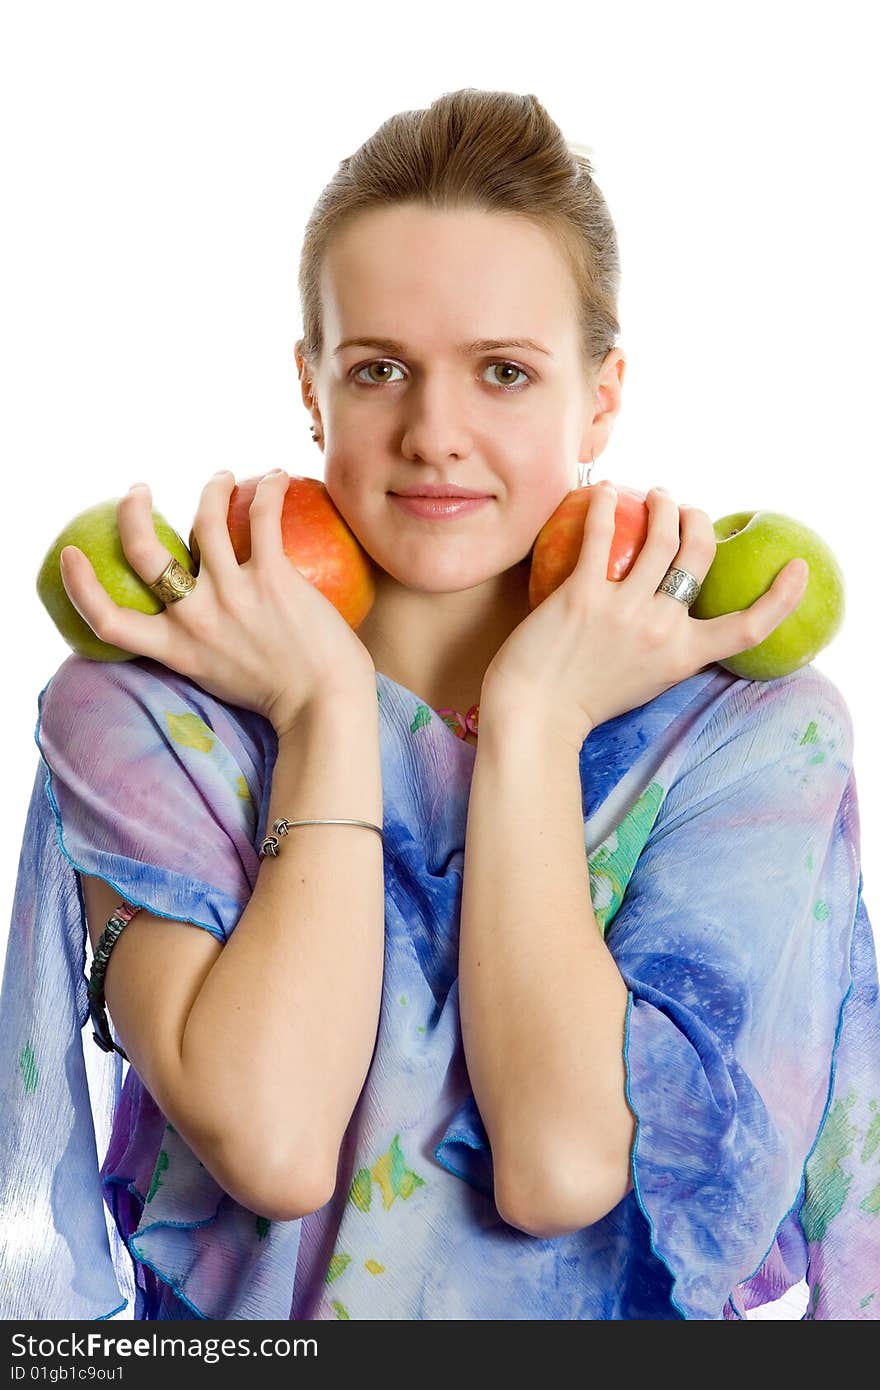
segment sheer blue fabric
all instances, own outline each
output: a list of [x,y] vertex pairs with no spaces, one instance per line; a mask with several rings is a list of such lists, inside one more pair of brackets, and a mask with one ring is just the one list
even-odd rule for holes
[[862,894],[852,721],[838,689],[813,665],[769,683],[740,680],[715,665],[594,730],[580,750],[585,845],[596,921],[629,989],[624,1049],[628,1100],[638,1122],[632,1160],[634,1188],[605,1219],[561,1239],[536,1239],[503,1222],[495,1206],[491,1149],[469,1081],[458,1016],[457,948],[468,795],[476,752],[413,692],[377,673],[384,801],[386,918],[383,1000],[373,1062],[341,1147],[335,1195],[322,1210],[294,1222],[269,1221],[225,1194],[123,1059],[95,1047],[88,1015],[86,926],[78,871],[102,876],[125,900],[228,941],[255,886],[278,742],[270,725],[147,658],[105,665],[71,655],[40,692],[35,737],[40,756],[25,825],[0,1004],[0,1312],[4,1318],[110,1319],[129,1307],[137,1318],[458,1319],[737,1318],[807,1278],[810,1318],[877,1318],[880,1297],[880,1033],[876,950]]

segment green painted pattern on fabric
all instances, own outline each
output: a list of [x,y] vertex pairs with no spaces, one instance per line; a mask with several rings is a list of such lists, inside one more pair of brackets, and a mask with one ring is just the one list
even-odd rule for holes
[[[818,732],[816,721],[810,721],[805,732],[800,740],[800,745],[811,744],[817,744],[821,741]],[[824,762],[826,757],[826,753],[819,748],[809,760],[810,765],[820,764]]]
[[255,1224],[258,1239],[263,1240],[268,1234],[271,1224],[269,1219],[262,1216],[257,1216]]
[[429,725],[432,720],[432,712],[430,707],[425,704],[420,704],[417,708],[412,722],[410,726],[410,732],[415,733],[420,729]]
[[828,904],[823,900],[817,900],[813,908],[813,916],[818,921],[827,921],[830,915],[830,910]]
[[[861,1161],[866,1164],[880,1147],[880,1114],[876,1114],[868,1128],[861,1154]],[[878,1108],[878,1100],[871,1100],[868,1105],[871,1110],[877,1112]]]
[[657,818],[665,793],[661,784],[654,781],[645,789],[632,809],[615,829],[589,856],[592,902],[597,924],[604,938],[620,906],[636,864]]
[[383,1205],[386,1210],[390,1209],[396,1197],[408,1199],[417,1188],[427,1185],[424,1180],[407,1167],[403,1153],[400,1147],[399,1134],[394,1136],[389,1150],[378,1159],[371,1169],[372,1176],[382,1192]]
[[325,1283],[330,1284],[342,1274],[351,1261],[352,1257],[348,1254],[334,1254],[331,1258],[325,1278]]
[[384,1210],[389,1210],[397,1196],[406,1201],[420,1187],[426,1186],[425,1180],[407,1166],[400,1144],[399,1134],[394,1137],[388,1150],[377,1159],[371,1169],[361,1168],[354,1177],[349,1193],[349,1201],[363,1212],[370,1212],[374,1181],[381,1192]]
[[365,1168],[361,1168],[355,1176],[352,1182],[349,1194],[349,1200],[363,1212],[369,1212],[371,1206],[372,1188],[371,1172]]
[[31,1044],[27,1044],[21,1051],[19,1059],[20,1069],[26,1093],[34,1093],[38,1087],[39,1075],[35,1062],[35,1055]]
[[331,1306],[335,1309],[338,1319],[350,1320],[350,1315],[342,1303],[337,1300],[331,1301]]
[[150,1186],[147,1194],[146,1201],[148,1203],[152,1201],[159,1187],[162,1183],[162,1176],[169,1166],[169,1156],[165,1149],[160,1149],[157,1158]]
[[855,1094],[851,1093],[843,1100],[837,1100],[828,1113],[818,1142],[806,1165],[806,1194],[801,1216],[801,1221],[806,1239],[812,1241],[823,1239],[831,1220],[838,1215],[845,1202],[852,1175],[844,1172],[841,1166],[842,1160],[850,1156],[857,1136],[857,1128],[848,1121],[848,1113],[856,1101]]
[[869,1192],[860,1204],[860,1209],[870,1214],[876,1214],[880,1213],[880,1182]]

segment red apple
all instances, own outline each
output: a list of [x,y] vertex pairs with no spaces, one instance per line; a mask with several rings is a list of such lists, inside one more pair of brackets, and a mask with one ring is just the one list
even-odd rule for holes
[[[353,629],[357,629],[372,607],[375,597],[372,562],[335,506],[323,482],[311,477],[291,476],[281,511],[281,538],[283,551],[300,572],[332,603]],[[227,516],[227,524],[234,552],[240,565],[251,558],[249,508],[261,475],[256,475],[236,484],[231,493]],[[189,547],[198,573],[200,555],[195,535],[191,529]]]
[[[544,525],[536,538],[532,553],[529,588],[529,605],[532,610],[547,598],[574,570],[582,547],[586,520],[591,501],[599,485],[593,484],[570,491]],[[607,580],[619,580],[625,578],[647,537],[649,515],[645,493],[618,485],[614,532],[610,547]]]

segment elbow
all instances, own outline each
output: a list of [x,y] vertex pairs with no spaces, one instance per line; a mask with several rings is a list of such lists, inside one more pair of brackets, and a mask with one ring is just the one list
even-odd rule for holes
[[[540,1239],[553,1239],[569,1235],[598,1223],[614,1210],[633,1187],[628,1166],[625,1174],[617,1172],[610,1174],[600,1169],[593,1169],[587,1181],[578,1183],[563,1179],[558,1171],[539,1183],[534,1181],[526,1188],[521,1184],[506,1185],[496,1181],[495,1200],[498,1213],[506,1223],[527,1234]],[[567,1171],[569,1175],[576,1170],[570,1167]]]
[[503,1221],[527,1235],[540,1239],[553,1239],[567,1236],[593,1225],[608,1213],[592,1202],[562,1203],[547,1200],[550,1194],[545,1194],[545,1200],[539,1205],[524,1205],[515,1201],[510,1203],[500,1196],[496,1197],[496,1206]]
[[214,1167],[213,1174],[224,1191],[246,1209],[271,1221],[294,1221],[319,1210],[332,1199],[336,1183],[335,1169],[331,1175],[328,1165],[312,1160],[304,1154],[291,1158],[287,1151],[274,1155],[267,1145],[252,1153],[248,1144],[236,1147],[226,1144],[222,1157]]
[[241,1187],[236,1200],[250,1211],[271,1221],[280,1222],[296,1221],[324,1207],[332,1199],[334,1187],[326,1184],[300,1181],[293,1184],[289,1180],[271,1184],[262,1184],[256,1188],[251,1184]]

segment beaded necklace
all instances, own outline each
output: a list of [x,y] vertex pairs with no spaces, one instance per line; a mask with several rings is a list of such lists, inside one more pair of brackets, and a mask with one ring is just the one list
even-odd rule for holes
[[465,738],[468,732],[478,736],[479,714],[479,703],[471,706],[465,715],[450,707],[442,707],[436,711],[455,735],[461,739]]

